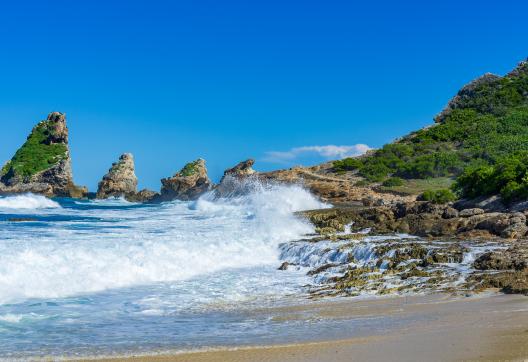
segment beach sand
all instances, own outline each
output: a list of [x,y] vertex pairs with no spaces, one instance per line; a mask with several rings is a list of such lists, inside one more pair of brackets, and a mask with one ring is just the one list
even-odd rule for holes
[[359,301],[351,299],[282,308],[281,312],[290,311],[294,319],[305,313],[331,319],[342,318],[364,317],[370,315],[390,317],[392,321],[405,318],[414,322],[404,324],[404,327],[397,323],[388,322],[384,330],[374,330],[364,336],[327,341],[323,334],[320,341],[303,343],[300,335],[298,344],[248,347],[189,352],[176,352],[146,356],[132,356],[97,359],[102,361],[195,362],[248,362],[260,361],[265,362],[330,361],[335,362],[346,361],[528,361],[528,297],[516,295],[498,295],[458,298],[442,295],[419,297],[398,297]]

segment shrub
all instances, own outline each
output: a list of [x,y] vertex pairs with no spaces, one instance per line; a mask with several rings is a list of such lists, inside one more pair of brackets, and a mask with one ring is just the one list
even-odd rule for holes
[[401,186],[404,184],[403,179],[402,179],[399,177],[390,177],[382,183],[383,186],[388,187],[394,187]]
[[436,204],[444,204],[456,200],[456,196],[451,190],[447,189],[441,189],[436,191],[432,190],[427,190],[422,193],[419,198],[420,200],[432,202]]
[[190,176],[196,173],[197,171],[197,169],[196,169],[199,163],[199,160],[197,160],[186,164],[179,173],[180,175],[185,177]]
[[369,182],[366,180],[361,180],[357,181],[354,185],[359,187],[363,187],[369,185]]
[[363,165],[363,166],[360,170],[360,174],[370,181],[375,182],[381,181],[386,178],[391,171],[391,169],[387,166],[382,161],[378,160],[375,162],[369,162]]
[[507,202],[528,197],[528,151],[514,153],[497,161],[495,165],[482,165],[474,167],[468,167],[457,179],[454,186],[465,197],[472,198],[489,195],[500,194]]
[[361,168],[363,164],[362,161],[356,158],[344,158],[346,159],[338,160],[333,162],[333,167],[334,171],[340,173]]

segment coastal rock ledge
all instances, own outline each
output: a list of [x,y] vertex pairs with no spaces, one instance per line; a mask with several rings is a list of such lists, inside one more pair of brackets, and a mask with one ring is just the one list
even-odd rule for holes
[[51,197],[67,197],[80,198],[85,196],[88,192],[85,187],[76,186],[73,181],[70,153],[68,141],[68,131],[65,114],[58,112],[51,112],[45,120],[40,122],[35,126],[24,144],[20,147],[12,158],[0,169],[0,193],[23,193],[30,192]]
[[177,173],[171,177],[160,180],[162,184],[161,194],[155,201],[166,201],[181,200],[185,201],[190,200],[194,200],[198,198],[206,192],[212,189],[213,184],[209,178],[205,164],[205,160],[201,158],[187,164]]

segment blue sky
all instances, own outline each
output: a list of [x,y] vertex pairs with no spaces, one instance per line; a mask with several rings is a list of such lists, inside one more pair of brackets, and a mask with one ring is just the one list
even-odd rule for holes
[[487,71],[504,74],[528,55],[527,1],[374,1],[364,2],[342,1],[127,1],[37,1],[3,2],[0,9],[0,80],[0,107],[2,127],[0,134],[0,161],[8,160],[24,140],[32,126],[52,111],[62,111],[68,115],[75,181],[93,188],[112,163],[123,152],[134,152],[140,186],[159,190],[159,179],[173,174],[188,161],[201,157],[206,158],[212,178],[218,179],[224,169],[249,156],[257,159],[256,169],[266,170],[302,163],[315,163],[337,155],[354,154],[357,143],[376,148],[410,131],[431,123],[432,119],[463,84]]

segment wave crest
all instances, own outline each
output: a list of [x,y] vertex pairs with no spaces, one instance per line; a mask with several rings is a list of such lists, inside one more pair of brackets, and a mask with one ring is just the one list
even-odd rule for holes
[[58,203],[50,199],[40,195],[30,194],[23,194],[14,196],[0,197],[0,208],[7,209],[38,209],[59,208],[61,207]]

